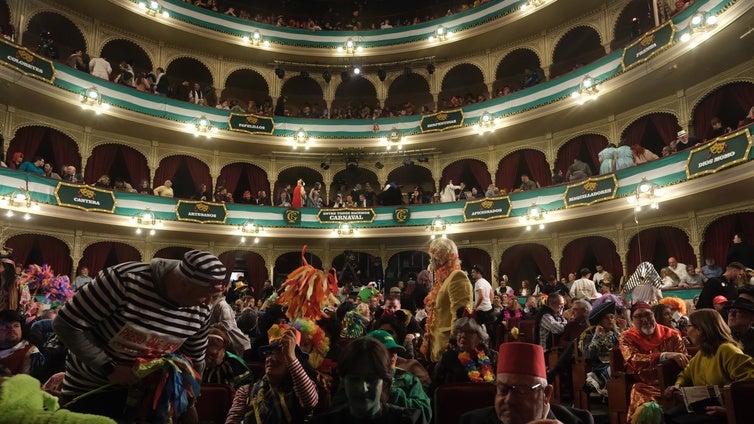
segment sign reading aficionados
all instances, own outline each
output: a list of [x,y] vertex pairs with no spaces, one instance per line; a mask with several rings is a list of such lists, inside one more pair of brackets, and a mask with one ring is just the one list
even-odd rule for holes
[[234,131],[243,132],[253,134],[264,134],[271,135],[274,130],[274,122],[272,118],[250,114],[239,114],[231,113],[228,119],[229,130]]
[[752,143],[752,137],[749,128],[718,138],[702,146],[692,149],[686,164],[686,170],[687,178],[692,178],[707,174],[716,172],[720,170],[747,160]]
[[374,221],[376,215],[373,209],[366,208],[366,209],[346,209],[322,209],[318,212],[317,217],[320,223],[341,223],[345,222],[350,223],[370,223]]
[[511,204],[509,196],[504,197],[488,198],[467,202],[464,207],[463,213],[464,221],[483,221],[507,217],[509,216],[511,209]]
[[214,223],[221,224],[225,223],[227,216],[227,210],[225,204],[219,203],[212,203],[197,201],[191,201],[179,200],[176,206],[176,216],[179,221],[187,221],[201,223]]
[[0,64],[12,68],[25,75],[45,81],[49,83],[53,82],[55,78],[55,70],[53,62],[34,53],[23,47],[18,46],[0,37]]
[[458,110],[443,111],[433,114],[423,116],[420,123],[420,129],[422,133],[441,131],[453,128],[459,128],[463,125],[464,117],[462,109],[456,109]]
[[644,62],[671,45],[675,34],[675,27],[672,21],[668,20],[666,23],[652,30],[625,48],[622,59],[622,66],[624,70],[628,69]]
[[617,178],[613,175],[602,177],[590,178],[579,183],[568,186],[564,194],[564,203],[566,207],[584,206],[607,200],[612,199],[616,196],[617,188]]
[[56,187],[54,194],[58,205],[70,207],[88,211],[96,211],[109,213],[113,213],[115,209],[115,198],[112,192],[108,190],[104,190],[84,185],[71,184],[71,183],[59,182]]

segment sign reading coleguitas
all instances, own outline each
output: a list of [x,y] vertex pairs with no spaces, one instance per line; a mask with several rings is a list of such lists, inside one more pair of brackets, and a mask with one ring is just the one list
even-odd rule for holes
[[752,143],[752,137],[749,129],[745,129],[716,139],[702,146],[692,149],[686,164],[686,170],[687,178],[692,178],[716,172],[720,170],[747,160]]
[[23,47],[15,45],[0,37],[0,64],[12,68],[25,75],[42,80],[49,83],[53,83],[55,76],[55,68],[51,61],[36,54]]
[[80,185],[62,182],[58,182],[54,194],[58,205],[80,209],[86,211],[96,211],[100,212],[113,213],[115,209],[115,198],[112,191],[100,189],[84,185]]
[[614,174],[603,177],[590,178],[579,183],[568,186],[564,194],[564,203],[566,207],[584,206],[615,198],[617,191],[617,180]]
[[625,48],[622,57],[622,63],[623,71],[644,62],[665,49],[671,46],[675,32],[675,27],[672,21],[668,20],[666,23],[652,30]]
[[458,110],[443,111],[433,114],[423,116],[420,123],[420,129],[422,133],[442,131],[453,128],[459,128],[463,125],[464,119],[463,110],[457,109]]
[[225,223],[227,216],[227,210],[225,204],[219,203],[213,203],[198,201],[191,201],[179,200],[176,206],[176,216],[177,220],[201,223],[212,223],[221,224]]
[[464,221],[483,221],[507,217],[509,216],[511,209],[511,204],[510,199],[507,195],[503,197],[487,198],[467,202],[464,207],[463,212]]
[[239,114],[231,113],[228,119],[228,124],[231,131],[243,132],[253,134],[264,134],[271,135],[274,131],[274,121],[271,117],[267,117],[250,114]]
[[369,208],[359,209],[340,208],[338,209],[320,209],[318,212],[317,217],[320,223],[372,223],[376,217],[374,210]]

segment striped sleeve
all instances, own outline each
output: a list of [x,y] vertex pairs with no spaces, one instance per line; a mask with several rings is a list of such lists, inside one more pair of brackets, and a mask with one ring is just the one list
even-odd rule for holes
[[288,364],[288,369],[293,381],[293,388],[300,405],[306,411],[311,411],[318,405],[318,395],[315,382],[307,375],[299,360],[295,360]]
[[226,417],[225,424],[242,424],[246,413],[249,394],[251,390],[251,384],[240,386],[236,391],[232,403],[232,405]]

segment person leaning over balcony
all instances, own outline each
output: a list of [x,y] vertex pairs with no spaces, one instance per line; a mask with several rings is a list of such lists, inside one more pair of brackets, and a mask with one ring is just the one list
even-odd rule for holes
[[44,171],[42,168],[45,162],[44,158],[40,156],[35,156],[31,162],[29,161],[23,162],[18,169],[25,172],[31,173],[42,176],[44,175]]
[[540,188],[540,184],[534,180],[530,179],[529,175],[525,174],[521,174],[521,184],[518,189],[514,191],[527,191],[534,190]]
[[110,63],[104,58],[100,57],[96,57],[91,59],[89,63],[89,67],[91,75],[100,78],[104,80],[109,80],[112,72],[112,67]]
[[638,144],[633,144],[631,147],[634,163],[638,165],[659,159],[659,157],[651,151]]
[[174,197],[174,194],[172,186],[172,181],[168,179],[162,184],[164,185],[159,186],[154,189],[154,195],[162,197],[166,197],[170,198]]

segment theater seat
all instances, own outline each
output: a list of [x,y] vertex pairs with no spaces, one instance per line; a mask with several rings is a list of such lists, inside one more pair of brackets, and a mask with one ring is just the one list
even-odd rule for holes
[[460,420],[461,415],[472,410],[493,406],[495,398],[496,388],[494,384],[486,383],[475,383],[465,382],[463,383],[450,383],[439,386],[436,390],[434,396],[434,420],[435,424],[457,424]]
[[221,424],[225,423],[226,418],[232,404],[233,398],[233,392],[229,386],[218,384],[205,384],[201,386],[201,394],[196,402],[196,410],[201,424]]
[[727,412],[727,420],[728,424],[743,424],[754,423],[754,408],[751,408],[751,402],[754,397],[754,381],[745,381],[741,382],[735,382],[730,385],[724,387],[723,392],[724,402]]

